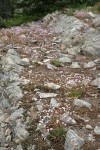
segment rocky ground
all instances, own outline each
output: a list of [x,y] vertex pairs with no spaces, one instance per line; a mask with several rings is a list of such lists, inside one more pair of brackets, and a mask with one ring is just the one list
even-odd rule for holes
[[42,21],[34,22],[19,27],[15,27],[8,29],[1,29],[0,32],[0,100],[0,150],[100,150],[100,15],[97,15],[90,12],[80,11],[73,16],[69,16],[56,12],[52,14],[48,14]]

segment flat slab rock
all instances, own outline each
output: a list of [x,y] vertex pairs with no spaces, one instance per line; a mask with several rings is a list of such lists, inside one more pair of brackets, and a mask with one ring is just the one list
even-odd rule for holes
[[57,94],[53,93],[45,93],[37,92],[36,94],[41,98],[50,98],[51,97],[52,98],[57,96]]
[[75,99],[73,103],[74,103],[74,105],[82,107],[86,107],[90,109],[91,111],[91,104],[83,100],[77,99]]

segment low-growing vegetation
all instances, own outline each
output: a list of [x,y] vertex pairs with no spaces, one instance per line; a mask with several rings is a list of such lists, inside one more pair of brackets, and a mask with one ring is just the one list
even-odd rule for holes
[[51,64],[57,67],[62,67],[62,65],[60,61],[56,59],[54,60],[53,61],[52,59]]
[[81,90],[79,91],[73,91],[69,93],[68,92],[68,97],[75,98],[80,98],[85,94],[85,90]]
[[57,127],[59,128],[55,128],[55,129],[51,131],[49,136],[52,138],[58,138],[59,137],[60,138],[64,136],[65,136],[66,132],[65,128],[61,127]]

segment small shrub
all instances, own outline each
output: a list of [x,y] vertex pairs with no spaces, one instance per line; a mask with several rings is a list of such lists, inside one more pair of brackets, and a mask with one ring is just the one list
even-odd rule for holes
[[57,67],[62,67],[62,65],[60,61],[56,59],[57,60],[53,60],[52,59],[51,64]]

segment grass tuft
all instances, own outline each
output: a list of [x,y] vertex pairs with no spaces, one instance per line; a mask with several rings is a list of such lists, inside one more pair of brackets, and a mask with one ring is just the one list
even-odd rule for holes
[[57,67],[62,67],[62,65],[60,61],[56,59],[54,60],[53,61],[52,59],[51,64]]
[[55,128],[55,129],[51,131],[49,136],[53,138],[63,137],[66,133],[66,131],[64,127],[57,127],[59,128]]
[[75,98],[81,98],[85,93],[85,91],[83,90],[79,90],[81,91],[73,91],[68,94],[68,97]]

